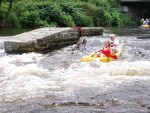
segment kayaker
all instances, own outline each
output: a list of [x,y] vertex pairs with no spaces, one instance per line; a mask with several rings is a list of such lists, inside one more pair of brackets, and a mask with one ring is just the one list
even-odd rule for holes
[[147,18],[143,23],[143,25],[149,25],[149,19]]
[[114,34],[111,34],[109,37],[109,42],[112,49],[113,52],[114,50],[114,53],[118,52],[120,49],[119,45],[119,41]]
[[144,19],[143,17],[141,20],[142,25],[143,24],[145,20]]
[[96,52],[95,51],[94,57],[108,57],[114,53],[112,52],[111,47],[109,41],[105,41],[104,43],[104,47],[100,50]]

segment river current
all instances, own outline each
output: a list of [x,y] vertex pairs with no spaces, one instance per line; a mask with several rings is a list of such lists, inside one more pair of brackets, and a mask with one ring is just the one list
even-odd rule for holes
[[[132,28],[124,28],[120,29],[114,28],[106,28],[103,35],[104,36],[83,37],[88,43],[84,46],[80,45],[80,49],[77,49],[76,44],[45,54],[34,53],[30,53],[18,55],[9,55],[4,52],[3,47],[3,37],[0,37],[0,113],[149,113],[150,111],[150,30],[146,29]],[[123,51],[120,58],[116,61],[108,63],[95,62],[89,63],[81,63],[79,60],[82,56],[90,53],[102,47],[102,43],[108,38],[109,33],[115,33],[120,41],[124,39],[125,43],[123,47]]]

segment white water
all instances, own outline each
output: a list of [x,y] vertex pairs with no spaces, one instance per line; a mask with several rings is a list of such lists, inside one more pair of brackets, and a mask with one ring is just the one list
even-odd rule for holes
[[[140,40],[140,41],[133,36],[128,38],[124,37],[117,37],[121,40],[128,39],[125,46],[122,55],[118,61],[107,63],[94,62],[92,63],[80,63],[79,60],[83,55],[88,53],[99,48],[98,46],[107,38],[105,37],[95,37],[87,38],[88,42],[86,46],[86,50],[72,50],[75,46],[70,46],[54,52],[45,55],[41,54],[31,53],[19,55],[6,55],[5,53],[1,53],[0,62],[0,110],[3,112],[31,112],[35,110],[41,110],[41,112],[47,111],[48,112],[52,111],[55,107],[58,113],[67,111],[75,113],[82,112],[90,113],[91,112],[106,111],[111,113],[113,112],[144,113],[148,112],[150,105],[150,98],[149,94],[150,90],[150,67],[149,48],[146,47],[150,40]],[[30,103],[26,100],[30,99],[33,106],[32,108],[27,104],[25,108],[19,108],[15,107],[17,102],[19,103],[18,106],[21,106],[21,103]],[[43,108],[42,106],[50,105],[55,102],[55,105],[51,108]],[[62,104],[67,102],[71,102],[76,104],[70,104],[66,105]],[[85,105],[81,105],[80,103],[89,103]],[[48,101],[44,100],[44,103],[41,99],[47,99]],[[37,105],[38,102],[38,107],[34,107]]]

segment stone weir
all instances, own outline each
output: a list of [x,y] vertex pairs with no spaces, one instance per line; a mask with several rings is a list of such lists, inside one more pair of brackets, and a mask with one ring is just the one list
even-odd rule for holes
[[89,36],[102,35],[103,31],[103,28],[99,27],[85,28],[64,28],[58,28],[48,27],[46,28],[42,28],[34,30],[24,33],[14,36],[7,37],[5,41],[4,42],[4,48],[6,53],[19,53],[36,52],[47,52],[61,48],[69,45],[77,43],[79,40],[80,36]]

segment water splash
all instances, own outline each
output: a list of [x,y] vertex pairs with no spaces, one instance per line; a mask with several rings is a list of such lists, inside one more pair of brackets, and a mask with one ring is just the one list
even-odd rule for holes
[[[87,43],[84,50],[83,49],[79,50],[74,49],[75,45],[66,47],[44,55],[43,54],[31,53],[19,55],[2,55],[0,59],[0,103],[0,110],[6,112],[16,111],[20,110],[19,112],[25,111],[28,112],[34,112],[40,108],[41,112],[47,111],[47,112],[55,110],[62,113],[66,110],[72,112],[102,112],[130,112],[135,113],[141,110],[147,112],[150,105],[149,101],[150,99],[149,95],[150,89],[149,90],[150,80],[150,62],[149,39],[139,39],[135,36],[118,36],[118,40],[126,40],[121,57],[116,61],[108,63],[95,62],[89,63],[80,63],[79,59],[84,55],[99,49],[102,47],[103,41],[107,39],[108,33],[105,33],[105,36],[90,37],[86,37]],[[21,108],[15,108],[16,105]],[[1,108],[10,108],[8,110]]]
[[4,39],[0,38],[0,54],[4,53]]

